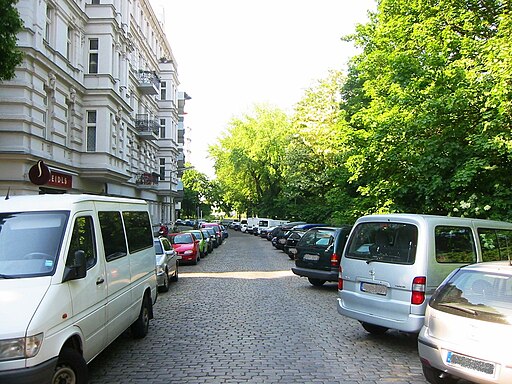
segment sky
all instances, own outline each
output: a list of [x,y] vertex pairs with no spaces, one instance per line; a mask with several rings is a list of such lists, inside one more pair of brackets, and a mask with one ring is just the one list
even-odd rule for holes
[[294,105],[304,96],[304,91],[326,77],[331,69],[346,70],[348,60],[358,52],[351,43],[342,41],[340,37],[353,33],[357,24],[364,23],[368,20],[368,10],[376,10],[376,0],[150,0],[156,14],[163,19],[165,32],[178,66],[179,90],[184,91],[193,99],[186,101],[184,125],[191,128],[191,154],[185,159],[199,171],[214,178],[213,161],[208,156],[208,146],[216,143],[228,127],[231,120],[251,113],[256,104],[268,104],[292,114]]

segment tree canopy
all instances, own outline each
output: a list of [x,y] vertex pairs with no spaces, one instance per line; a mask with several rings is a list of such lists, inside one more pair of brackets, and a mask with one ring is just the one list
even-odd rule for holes
[[2,42],[0,45],[0,81],[13,79],[15,72],[15,67],[22,62],[22,53],[17,47],[17,33],[22,30],[23,24],[15,5],[19,0],[0,0],[0,8],[3,12],[0,12],[0,41]]
[[233,119],[226,135],[211,150],[219,183],[225,197],[238,212],[334,223],[351,222],[362,214],[382,212],[406,212],[466,216],[512,220],[512,140],[511,129],[512,107],[512,5],[504,0],[380,0],[368,23],[357,26],[354,35],[343,37],[359,47],[361,53],[351,59],[345,75],[340,71],[334,71],[306,92],[290,117],[274,108],[257,107],[253,115]]

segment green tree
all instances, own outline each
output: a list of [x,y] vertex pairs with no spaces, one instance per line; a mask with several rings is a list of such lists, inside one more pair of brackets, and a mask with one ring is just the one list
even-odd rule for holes
[[15,69],[22,61],[22,53],[17,47],[17,33],[22,30],[23,24],[20,18],[18,11],[15,7],[17,0],[0,0],[0,9],[2,10],[0,13],[0,41],[2,42],[0,45],[0,81],[13,79],[15,73]]
[[[182,180],[184,188],[184,197],[182,203],[181,215],[184,217],[194,218],[198,218],[201,212],[205,217],[210,215],[211,207],[207,199],[208,194],[210,187],[210,181],[206,175],[194,169],[188,169],[183,172]],[[190,164],[186,164],[186,168],[190,168]]]
[[287,115],[279,109],[268,106],[261,105],[255,107],[252,115],[248,114],[240,118],[232,118],[227,133],[220,139],[219,143],[210,147],[210,154],[215,162],[216,176],[224,194],[224,199],[239,212],[244,212],[261,216],[282,216],[283,208],[279,198],[281,194],[283,182],[283,153],[288,141],[290,126]]
[[511,162],[510,121],[510,74],[510,4],[497,0],[380,0],[377,12],[367,25],[359,26],[356,33],[351,37],[364,51],[351,62],[348,81],[344,85],[342,106],[352,127],[350,153],[344,162],[351,173],[350,181],[358,184],[358,191],[363,195],[366,212],[399,211],[480,215],[488,217],[510,217],[512,200],[509,173]]

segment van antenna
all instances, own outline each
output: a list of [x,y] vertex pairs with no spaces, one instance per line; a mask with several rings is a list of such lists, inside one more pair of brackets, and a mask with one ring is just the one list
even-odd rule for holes
[[10,191],[10,187],[9,185],[8,189],[5,199],[6,200],[10,199],[9,198]]

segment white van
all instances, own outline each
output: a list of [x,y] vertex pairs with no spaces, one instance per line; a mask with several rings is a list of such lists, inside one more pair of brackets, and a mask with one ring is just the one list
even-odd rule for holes
[[506,260],[512,254],[512,223],[475,219],[409,214],[390,214],[365,216],[357,220],[352,230],[342,256],[340,267],[338,288],[339,294],[337,310],[340,314],[359,320],[366,331],[377,334],[393,329],[413,333],[419,332],[423,324],[425,311],[429,297],[451,271],[459,267],[481,261]]
[[87,364],[124,331],[129,327],[135,337],[144,337],[148,331],[149,321],[153,316],[153,305],[156,300],[155,254],[152,229],[147,203],[141,200],[85,195],[33,195],[0,199],[0,383],[30,382],[39,383],[72,382],[87,383]]

